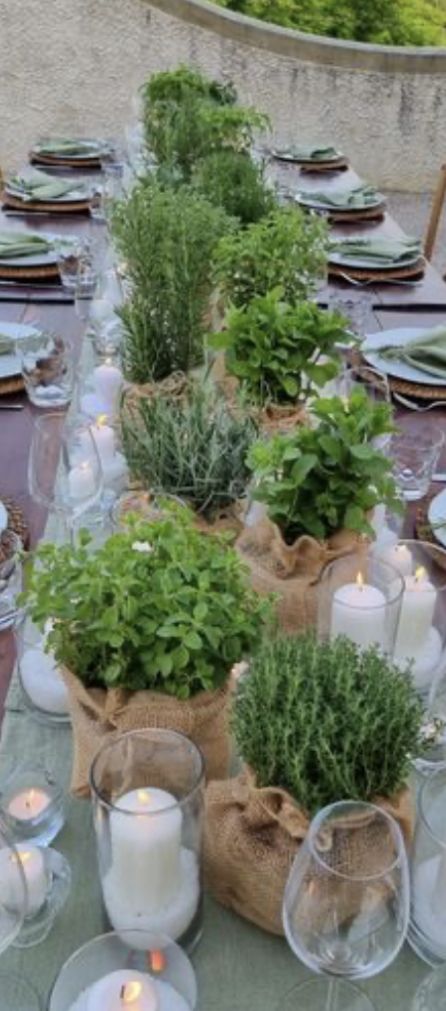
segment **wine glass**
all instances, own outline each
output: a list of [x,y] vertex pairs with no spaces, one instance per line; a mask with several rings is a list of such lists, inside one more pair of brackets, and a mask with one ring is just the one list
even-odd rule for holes
[[70,540],[74,543],[74,532],[76,520],[100,499],[103,487],[103,475],[101,463],[89,420],[78,416],[72,420],[66,420],[59,414],[48,412],[35,420],[28,467],[28,480],[30,492],[33,498],[47,509],[61,515],[64,519]]
[[[22,861],[16,849],[0,814],[0,954],[12,945],[19,933],[24,921],[28,906],[28,893]],[[42,1011],[38,995],[26,980],[13,974],[0,972],[0,990],[3,1008],[22,1008],[26,1011]]]
[[[409,884],[408,867],[403,838],[398,825],[388,813],[372,804],[356,801],[342,801],[323,808],[312,821],[306,838],[294,861],[285,890],[283,906],[283,920],[286,937],[293,952],[311,970],[330,977],[330,981],[315,980],[305,984],[313,1011],[369,1011],[373,1006],[365,995],[346,981],[371,977],[384,970],[395,958],[405,940],[409,917]],[[296,987],[280,1005],[281,1011],[307,1006],[300,987]]]

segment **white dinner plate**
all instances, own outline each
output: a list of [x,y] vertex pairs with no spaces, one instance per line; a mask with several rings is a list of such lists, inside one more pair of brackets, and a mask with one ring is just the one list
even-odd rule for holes
[[409,259],[403,261],[383,262],[377,260],[366,256],[360,258],[356,257],[350,257],[346,254],[334,251],[329,253],[329,262],[341,266],[349,268],[368,269],[373,269],[379,271],[383,271],[387,270],[392,271],[401,268],[411,267],[417,263],[421,255],[421,251]]
[[389,344],[403,346],[413,340],[425,334],[426,327],[421,328],[406,327],[379,332],[371,335],[366,335],[361,350],[364,358],[371,366],[388,375],[414,383],[432,386],[446,386],[446,379],[428,373],[408,364],[398,361],[389,361],[381,356],[379,352],[380,348]]
[[[15,340],[19,340],[33,335],[39,332],[35,327],[28,325],[18,323],[4,322],[0,318],[0,337],[4,336]],[[19,374],[21,370],[20,361],[18,357],[13,353],[0,354],[0,378],[5,378]]]
[[431,527],[444,520],[444,526],[440,526],[433,530],[434,535],[441,545],[446,547],[446,489],[444,489],[431,500],[428,510],[428,519]]
[[306,164],[323,165],[335,162],[344,157],[342,153],[337,151],[336,153],[330,157],[317,158],[315,157],[300,157],[299,155],[276,149],[273,149],[271,153],[276,159],[284,161],[295,162],[302,164]]
[[[6,257],[0,257],[0,266],[14,267],[45,266],[53,264],[57,262],[57,254],[54,248],[47,251],[48,252],[24,256]],[[74,244],[78,241],[75,235],[62,235],[55,233],[42,231],[37,234],[48,240],[52,240],[68,244]],[[20,236],[27,233],[17,232],[18,236]]]
[[306,192],[299,192],[295,194],[295,201],[301,205],[318,210],[322,210],[337,213],[350,213],[353,215],[365,210],[371,210],[385,203],[385,199],[383,195],[378,193],[375,200],[360,206],[352,207],[348,205],[344,206],[335,206],[313,197],[311,191]]

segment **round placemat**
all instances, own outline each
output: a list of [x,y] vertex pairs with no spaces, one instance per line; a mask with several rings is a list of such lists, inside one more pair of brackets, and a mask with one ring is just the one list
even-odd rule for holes
[[57,156],[43,155],[31,152],[29,157],[31,164],[44,165],[60,167],[87,169],[101,169],[101,162],[99,158],[95,156],[91,158],[82,158],[76,159],[65,156]]
[[[417,505],[415,517],[415,534],[418,539],[429,543],[438,548],[444,547],[436,538],[428,517],[428,512],[431,501],[439,492],[435,491]],[[436,558],[437,563],[441,568],[446,568],[446,560],[443,561],[439,552]]]
[[71,213],[88,212],[90,207],[90,200],[81,200],[73,202],[51,201],[42,202],[38,201],[24,201],[9,194],[4,191],[1,198],[4,207],[18,209],[26,213],[41,212],[71,214]]
[[296,162],[299,166],[301,172],[307,174],[336,172],[339,171],[343,171],[349,168],[349,163],[347,158],[340,158],[330,162]]
[[385,271],[374,268],[361,268],[346,266],[328,261],[328,274],[334,276],[340,276],[347,280],[347,275],[356,280],[370,280],[378,282],[383,280],[385,281],[418,278],[423,276],[425,272],[425,261],[423,257],[420,257],[417,262],[409,266],[396,267]]
[[375,207],[363,208],[357,208],[350,210],[338,210],[335,208],[324,211],[330,221],[338,223],[355,223],[364,220],[380,220],[384,217],[385,211],[385,204],[384,202]]
[[30,265],[26,267],[8,266],[0,262],[0,279],[11,280],[21,280],[19,281],[46,279],[59,279],[59,271],[57,263],[39,266],[34,266]]
[[[444,400],[446,405],[446,386],[439,386],[424,384],[419,384],[387,375],[387,378],[390,391],[407,395],[406,396],[429,401],[436,400]],[[353,365],[359,365],[370,368],[373,367],[366,360],[358,349],[352,349],[347,356]]]
[[9,497],[3,497],[0,491],[0,499],[6,510],[8,517],[8,525],[4,533],[13,532],[19,537],[25,549],[27,547],[29,539],[29,528],[22,509],[20,505],[13,499]]
[[0,396],[4,396],[12,393],[21,392],[25,387],[25,385],[22,376],[14,376],[10,377],[0,378]]

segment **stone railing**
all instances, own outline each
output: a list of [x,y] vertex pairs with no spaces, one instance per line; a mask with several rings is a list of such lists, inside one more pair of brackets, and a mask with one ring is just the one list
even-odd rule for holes
[[276,142],[285,143],[293,139],[333,141],[344,149],[362,175],[380,186],[415,191],[430,188],[446,153],[443,133],[446,120],[446,50],[372,46],[310,36],[249,19],[198,0],[75,0],[52,0],[51,4],[41,4],[40,0],[0,0],[0,36],[2,40],[2,65],[0,71],[0,165],[8,169],[22,160],[31,141],[40,133],[57,130],[117,133],[131,116],[131,98],[142,81],[154,70],[171,68],[180,62],[188,62],[215,76],[234,80],[243,103],[251,103],[270,114]]

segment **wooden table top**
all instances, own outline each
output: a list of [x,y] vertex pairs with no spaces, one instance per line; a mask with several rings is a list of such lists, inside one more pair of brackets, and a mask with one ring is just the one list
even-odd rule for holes
[[[27,477],[28,458],[34,418],[40,411],[30,405],[24,393],[2,397],[2,404],[23,402],[24,410],[16,412],[0,411],[0,497],[10,496],[22,505],[29,526],[31,547],[36,545],[43,532],[46,520],[45,511],[34,502],[29,495]],[[446,285],[429,264],[421,287],[405,288],[398,285],[378,285],[373,287],[374,312],[377,329],[415,324],[423,326],[435,325],[446,313]],[[37,295],[35,287],[18,286],[12,296],[0,286],[0,320],[22,322],[37,319],[43,328],[60,333],[80,347],[84,326],[75,315],[73,304],[48,302],[46,294]],[[82,215],[6,215],[0,215],[0,228],[11,228],[18,231],[30,228],[36,231],[51,231],[63,234],[86,234],[102,227]],[[357,183],[359,178],[351,169],[346,172],[315,177],[300,173],[296,166],[279,166],[275,171],[276,177],[292,179],[295,189],[341,189]],[[337,225],[332,233],[337,235],[370,234],[400,235],[402,230],[387,212],[383,221],[360,226]],[[9,633],[0,633],[0,716],[14,661],[12,637]],[[411,429],[433,429],[446,422],[446,405],[445,410],[419,415],[399,409],[398,420]],[[361,298],[361,290],[341,282],[329,283],[328,291],[347,288],[354,298]],[[413,529],[413,512],[408,511],[406,535]],[[446,471],[446,455],[438,466]]]

